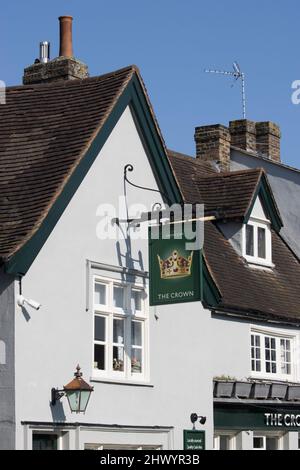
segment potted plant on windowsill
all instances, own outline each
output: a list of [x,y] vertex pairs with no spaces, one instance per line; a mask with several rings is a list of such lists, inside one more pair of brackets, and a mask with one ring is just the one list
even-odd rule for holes
[[234,386],[236,379],[228,376],[222,376],[218,377],[215,377],[214,380],[214,396],[217,398],[231,398],[233,394]]
[[132,373],[141,373],[142,369],[141,361],[137,360],[139,359],[133,358],[132,357],[131,366]]

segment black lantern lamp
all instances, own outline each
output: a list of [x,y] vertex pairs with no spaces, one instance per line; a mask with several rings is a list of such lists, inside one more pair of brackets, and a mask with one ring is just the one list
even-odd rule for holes
[[51,393],[51,402],[52,406],[55,406],[56,402],[60,400],[65,394],[67,397],[71,411],[75,413],[85,413],[90,397],[90,396],[94,389],[87,383],[83,380],[80,366],[78,365],[74,374],[75,378],[69,383],[60,390],[52,388]]

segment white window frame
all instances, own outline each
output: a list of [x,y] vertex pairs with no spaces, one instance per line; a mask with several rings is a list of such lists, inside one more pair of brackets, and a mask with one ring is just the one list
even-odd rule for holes
[[[242,234],[243,242],[242,244],[243,248],[243,257],[251,264],[263,266],[273,268],[274,266],[272,259],[272,241],[271,226],[270,221],[251,217],[247,223],[248,224],[243,224]],[[266,246],[266,257],[261,259],[258,255],[258,228],[264,228],[266,236],[265,240]],[[246,253],[246,228],[248,225],[253,227],[253,242],[254,254],[255,255],[251,256]]]
[[[251,327],[250,330],[249,351],[250,361],[250,377],[260,379],[289,381],[290,382],[297,381],[298,373],[296,359],[297,338],[295,334],[291,334],[281,330],[280,331],[269,329],[260,329],[256,327]],[[275,338],[276,344],[276,365],[277,373],[266,372],[265,345],[265,337]],[[291,344],[291,374],[283,374],[281,371],[281,359],[280,340],[282,339],[289,340]],[[252,371],[251,336],[254,335],[260,337],[260,347],[261,355],[260,359],[261,363],[261,371]]]
[[221,435],[223,438],[224,436],[229,438],[229,450],[231,451],[236,450],[236,434],[231,433],[227,431],[218,431],[214,436],[214,450],[220,450],[220,439]]
[[[262,432],[254,432],[253,435],[253,450],[262,451],[266,451],[266,442],[267,438],[276,439],[277,439],[278,445],[277,449],[275,450],[283,450],[283,438],[284,434],[281,432],[264,433]],[[262,438],[263,440],[263,448],[260,449],[254,448],[254,438]]]
[[[149,319],[147,293],[144,284],[125,282],[96,275],[93,278],[92,288],[93,290],[93,298],[92,359],[92,379],[99,380],[107,380],[115,382],[121,381],[130,382],[149,382]],[[95,316],[101,316],[106,318],[106,333],[105,370],[100,370],[94,367],[94,344],[102,344],[95,339]],[[112,366],[113,362],[113,319],[120,319],[124,321],[124,371],[115,371]],[[131,367],[131,325],[132,321],[138,321],[142,323],[142,373],[132,372]],[[96,282],[106,285],[106,305],[97,305],[94,298],[95,286]],[[114,307],[113,302],[113,290],[114,286],[124,288],[124,304],[123,309]],[[131,291],[140,291],[142,295],[141,302],[142,310],[133,312],[131,305]]]

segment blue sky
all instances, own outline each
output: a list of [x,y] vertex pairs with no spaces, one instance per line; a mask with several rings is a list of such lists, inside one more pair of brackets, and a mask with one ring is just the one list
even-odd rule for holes
[[300,116],[300,107],[291,103],[291,83],[300,78],[300,2],[295,0],[280,1],[268,0],[217,0],[213,2],[197,0],[59,0],[39,1],[10,0],[1,4],[0,35],[1,79],[9,85],[20,84],[24,66],[30,65],[38,55],[39,40],[50,40],[52,49],[51,58],[58,56],[58,15],[71,14],[74,18],[74,54],[88,64],[91,75],[98,75],[134,63],[140,68],[160,125],[168,147],[194,155],[194,126],[215,123],[227,124],[231,120],[241,118],[241,101],[239,84],[231,88],[232,79],[203,73],[206,67],[230,69],[233,61],[237,60],[246,75],[248,118],[255,120],[272,120],[280,124],[282,131],[282,160],[288,164],[300,168],[300,152],[298,143]]

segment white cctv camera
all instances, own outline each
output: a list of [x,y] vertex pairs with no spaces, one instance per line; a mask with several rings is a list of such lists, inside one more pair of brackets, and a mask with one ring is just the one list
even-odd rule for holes
[[17,302],[17,303],[20,307],[24,307],[25,305],[26,304],[35,309],[35,310],[39,310],[41,306],[41,304],[31,299],[26,299],[23,295],[19,295]]

